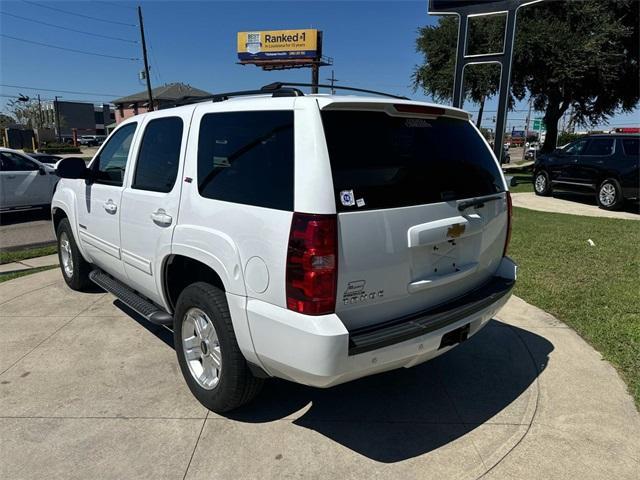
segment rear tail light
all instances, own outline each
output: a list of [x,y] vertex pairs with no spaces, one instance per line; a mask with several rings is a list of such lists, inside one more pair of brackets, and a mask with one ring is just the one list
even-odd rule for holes
[[318,215],[298,213],[294,213],[291,226],[287,256],[286,277],[286,286],[287,308],[296,312],[311,315],[320,315],[335,311],[337,274],[337,221],[335,215]]
[[506,194],[508,214],[507,225],[507,232],[504,249],[503,256],[506,256],[511,237],[512,223],[512,218],[513,212],[512,201],[510,193],[507,190]]

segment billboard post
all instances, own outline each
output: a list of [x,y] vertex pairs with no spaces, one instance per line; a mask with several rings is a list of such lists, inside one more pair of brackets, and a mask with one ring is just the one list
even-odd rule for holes
[[[429,0],[429,15],[457,15],[459,19],[458,35],[453,95],[453,106],[461,109],[464,98],[464,70],[467,65],[492,63],[500,65],[501,69],[499,88],[499,94],[494,145],[494,153],[500,162],[503,155],[503,141],[505,131],[513,52],[517,12],[521,6],[539,2],[543,0]],[[505,35],[503,41],[503,52],[497,53],[467,55],[468,37],[468,17],[486,16],[496,14],[506,14],[506,20]]]

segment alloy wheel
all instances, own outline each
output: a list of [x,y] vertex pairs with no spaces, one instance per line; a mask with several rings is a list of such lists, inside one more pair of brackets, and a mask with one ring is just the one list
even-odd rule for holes
[[71,245],[67,233],[63,232],[60,236],[60,251],[63,270],[68,279],[73,276],[74,268],[72,255],[71,250]]
[[616,200],[616,191],[615,186],[610,183],[605,183],[600,187],[599,195],[600,203],[605,206],[608,207],[612,206]]
[[211,320],[203,310],[194,307],[187,311],[182,322],[181,334],[183,351],[190,373],[199,386],[207,390],[212,390],[218,385],[222,370],[222,360],[220,342],[214,326]]

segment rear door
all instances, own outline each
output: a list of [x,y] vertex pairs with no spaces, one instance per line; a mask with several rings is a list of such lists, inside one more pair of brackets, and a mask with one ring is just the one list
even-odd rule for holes
[[603,172],[609,168],[611,163],[614,158],[615,148],[615,138],[600,138],[596,137],[591,139],[569,168],[570,170],[568,175],[569,179],[579,185],[596,189]]
[[[380,110],[347,111],[326,109],[321,112],[330,160],[338,218],[339,252],[336,312],[350,330],[416,312],[445,302],[480,286],[492,276],[503,255],[507,231],[507,212],[506,187],[499,167],[486,142],[468,120],[435,114],[400,113],[388,104]],[[466,209],[463,201],[482,197],[486,200]]]
[[122,255],[125,270],[132,286],[137,290],[158,303],[163,303],[158,293],[161,289],[159,273],[160,268],[159,263],[163,257],[170,253],[172,234],[177,221],[181,183],[176,179],[181,178],[182,160],[182,153],[186,144],[191,111],[158,118],[151,117],[142,127],[142,135],[130,178],[122,196],[120,220]]

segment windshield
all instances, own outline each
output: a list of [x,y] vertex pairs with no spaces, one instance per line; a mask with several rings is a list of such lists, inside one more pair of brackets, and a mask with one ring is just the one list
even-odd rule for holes
[[337,210],[344,211],[401,207],[469,198],[497,193],[505,190],[499,168],[485,142],[468,121],[442,117],[435,119],[410,118],[390,116],[384,112],[364,111],[330,111],[322,111],[322,119],[330,157]]

